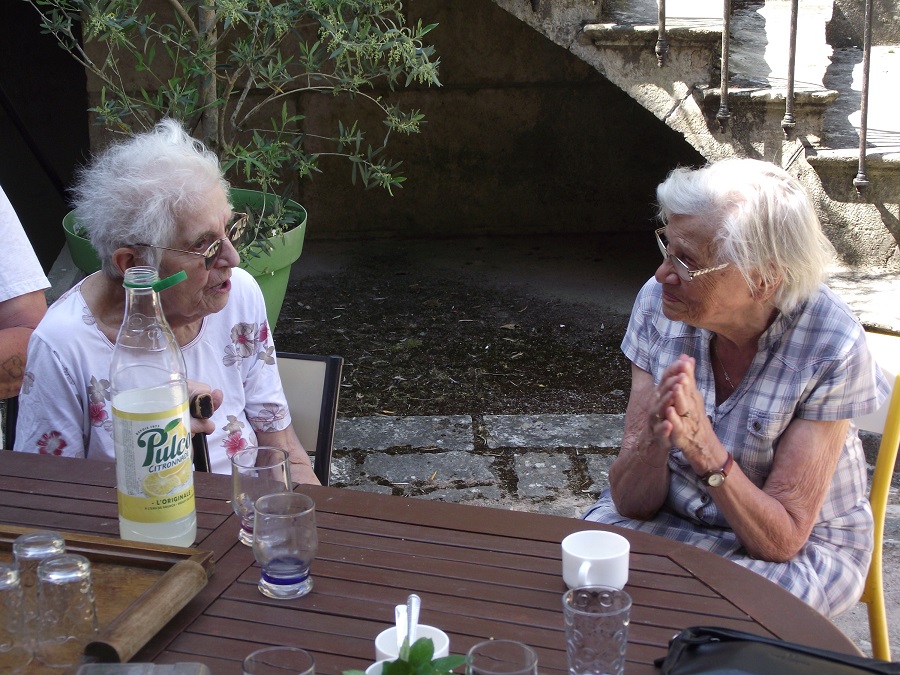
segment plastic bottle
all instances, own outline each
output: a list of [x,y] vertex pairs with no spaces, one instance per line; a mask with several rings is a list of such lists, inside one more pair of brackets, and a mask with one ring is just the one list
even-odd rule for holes
[[160,306],[158,292],[186,278],[186,273],[182,272],[160,281],[156,269],[149,267],[134,267],[127,270],[123,284],[126,289],[125,315],[117,339],[110,367],[120,535],[122,539],[186,547],[192,545],[196,537],[196,516],[193,482],[188,394],[184,359]]

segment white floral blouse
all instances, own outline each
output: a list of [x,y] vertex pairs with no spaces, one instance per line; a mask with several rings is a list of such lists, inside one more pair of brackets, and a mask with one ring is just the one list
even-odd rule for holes
[[[99,329],[77,285],[53,304],[33,334],[29,344],[27,366],[20,395],[15,450],[114,461],[109,370],[114,346]],[[245,270],[233,269],[231,293],[226,308],[205,318],[196,338],[182,349],[189,378],[223,391],[225,400],[212,419],[217,429],[208,439],[212,472],[230,473],[229,457],[245,446],[257,443],[255,432],[281,431],[291,422],[275,363],[275,349],[268,327],[262,294],[255,280]]]

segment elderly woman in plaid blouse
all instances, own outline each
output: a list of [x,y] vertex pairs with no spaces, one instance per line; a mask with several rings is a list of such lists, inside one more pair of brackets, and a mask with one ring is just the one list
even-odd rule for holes
[[757,160],[731,159],[697,170],[677,169],[656,190],[663,227],[655,232],[664,261],[638,294],[622,349],[632,363],[632,384],[621,451],[610,471],[610,487],[583,518],[643,530],[689,543],[728,558],[773,580],[827,616],[835,616],[859,601],[871,554],[873,521],[866,496],[866,461],[852,418],[872,412],[888,395],[888,385],[868,351],[863,329],[849,308],[822,283],[834,252],[801,185],[781,168]]

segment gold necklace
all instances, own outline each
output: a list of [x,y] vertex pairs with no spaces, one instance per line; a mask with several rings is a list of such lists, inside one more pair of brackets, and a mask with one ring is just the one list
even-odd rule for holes
[[732,381],[728,374],[720,357],[719,358],[717,347],[714,347],[714,355],[719,364],[719,366],[732,392],[735,390],[735,386]]

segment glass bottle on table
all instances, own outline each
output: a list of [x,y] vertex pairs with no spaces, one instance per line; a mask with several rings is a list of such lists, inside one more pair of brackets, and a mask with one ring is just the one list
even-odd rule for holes
[[126,290],[125,314],[117,339],[110,367],[120,535],[123,539],[177,546],[191,546],[196,538],[196,516],[194,495],[187,379],[183,356],[162,311],[158,293],[187,277],[184,271],[160,281],[156,268],[139,266],[127,269],[123,284]]

